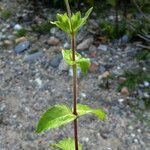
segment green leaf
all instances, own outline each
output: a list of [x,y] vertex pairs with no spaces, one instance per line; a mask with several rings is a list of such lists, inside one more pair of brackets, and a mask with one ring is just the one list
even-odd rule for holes
[[78,12],[74,14],[73,13],[70,19],[66,13],[64,14],[57,14],[57,21],[51,22],[51,23],[56,25],[59,28],[65,32],[69,34],[76,33],[77,33],[82,26],[86,23],[87,19],[92,11],[93,9],[93,7],[92,7],[85,13],[85,17],[84,15],[83,19],[80,12]]
[[83,18],[87,19],[91,13],[93,9],[93,7],[92,7],[85,13],[85,17]]
[[66,63],[70,65],[74,65],[75,63],[72,58],[72,50],[62,50],[62,55]]
[[[78,32],[80,29],[86,22],[93,9],[93,7],[92,7],[84,14],[86,15],[82,18],[81,19],[81,15],[80,13],[80,17],[77,17],[78,24],[77,25],[75,28],[75,32]],[[79,14],[78,15],[77,13],[75,14],[79,16]]]
[[75,33],[79,30],[79,26],[81,21],[82,21],[81,14],[82,13],[78,12],[77,13],[72,15],[71,19],[71,23],[74,34]]
[[75,55],[75,61],[73,61],[72,56],[72,50],[62,50],[62,54],[64,59],[67,64],[71,65],[78,64],[76,65],[80,68],[84,75],[85,74],[86,74],[90,66],[90,59],[88,58],[82,58],[82,56],[80,54],[76,52]]
[[91,63],[90,64],[90,59],[88,58],[82,58],[78,60],[77,59],[77,64],[80,68],[84,75],[85,74],[86,74],[89,68]]
[[57,14],[57,21],[51,22],[53,21],[49,22],[55,25],[59,28],[65,32],[70,34],[70,31],[72,33],[71,25],[70,20],[67,14],[65,13],[63,14]]
[[91,113],[95,115],[101,120],[105,120],[106,116],[106,113],[101,109],[93,109],[86,105],[78,104],[77,103],[77,108],[78,116],[81,116],[86,114]]
[[115,7],[117,0],[107,0],[107,3],[113,6],[114,7]]
[[[58,142],[60,143],[52,144],[51,146],[55,148],[59,148],[63,150],[75,150],[75,143],[74,139],[68,138],[66,139],[65,139],[61,141]],[[79,150],[82,150],[82,145],[80,144],[78,144],[79,148]]]
[[51,128],[55,128],[68,123],[74,120],[75,118],[76,120],[76,117],[68,107],[62,104],[60,105],[55,105],[52,107],[51,107],[43,114],[38,123],[36,130],[37,133],[40,133],[46,130]]
[[75,61],[73,61],[72,56],[72,50],[71,49],[69,50],[62,50],[62,54],[64,59],[67,64],[72,65],[76,64],[77,59],[78,61],[81,57],[82,58],[80,54],[79,53],[75,53],[75,57],[76,61]]

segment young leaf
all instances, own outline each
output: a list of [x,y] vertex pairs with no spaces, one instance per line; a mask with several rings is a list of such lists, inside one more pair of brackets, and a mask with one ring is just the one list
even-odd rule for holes
[[75,63],[72,58],[72,50],[62,50],[62,55],[64,59],[67,64],[71,65],[75,64]]
[[[66,139],[65,139],[61,141],[58,142],[60,143],[52,144],[51,146],[55,148],[59,148],[63,150],[75,150],[75,143],[74,139],[68,138]],[[79,150],[82,150],[82,145],[80,144],[78,144],[79,148]]]
[[69,34],[76,33],[77,33],[82,26],[86,23],[87,19],[92,11],[93,9],[93,7],[91,7],[85,14],[85,15],[82,19],[81,14],[82,13],[78,12],[74,14],[73,13],[70,19],[66,13],[64,14],[57,14],[57,21],[51,22],[51,23],[56,25],[59,28],[65,32]]
[[84,74],[86,74],[90,66],[90,59],[88,58],[82,58],[76,61],[78,66],[79,66],[81,70],[83,73]]
[[65,32],[69,34],[72,33],[72,29],[71,25],[70,20],[67,14],[66,13],[64,14],[57,14],[57,21],[52,22],[52,20],[50,23],[54,24],[59,28]]
[[43,114],[38,123],[36,130],[37,133],[40,133],[46,130],[51,128],[55,128],[68,123],[74,120],[75,118],[76,120],[76,117],[68,107],[62,104],[60,105],[56,105],[52,107],[51,107]]
[[76,25],[74,25],[73,29],[74,29],[75,32],[78,32],[80,29],[86,22],[89,16],[93,9],[93,7],[92,7],[84,14],[86,15],[82,18],[80,13],[78,12],[74,15],[77,17],[74,17],[75,19],[72,18],[72,24],[75,24],[75,20],[76,21],[77,21]]
[[[76,61],[73,61],[72,56],[72,50],[71,49],[69,50],[62,50],[62,53],[63,57],[67,64],[72,65],[76,64]],[[78,53],[75,54],[75,59],[78,60],[81,58],[81,55]]]
[[85,14],[84,20],[85,19],[87,19],[91,13],[93,9],[93,7],[91,7]]
[[93,109],[86,105],[78,104],[77,103],[77,108],[78,116],[81,116],[86,114],[91,113],[95,115],[101,120],[105,120],[106,116],[105,112],[101,109]]

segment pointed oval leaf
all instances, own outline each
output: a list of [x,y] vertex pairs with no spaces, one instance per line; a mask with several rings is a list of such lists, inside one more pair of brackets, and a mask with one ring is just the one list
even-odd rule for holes
[[[71,49],[69,50],[62,50],[62,54],[64,59],[67,64],[72,65],[77,64],[75,63],[77,62],[73,61],[72,56],[72,50]],[[79,60],[81,57],[82,56],[78,53],[76,53],[75,56],[76,60]]]
[[58,12],[57,17],[57,21],[52,22],[52,20],[50,23],[54,24],[59,28],[65,32],[70,34],[71,32],[72,34],[72,29],[71,25],[70,20],[66,13],[62,14],[59,14]]
[[52,107],[51,107],[43,114],[38,123],[36,130],[37,133],[40,133],[46,130],[51,128],[55,128],[68,123],[74,120],[75,118],[76,120],[76,116],[73,114],[72,113],[71,109],[69,109],[66,105],[60,104],[62,105],[56,105]]
[[86,74],[89,68],[91,63],[90,64],[90,59],[88,58],[80,58],[82,59],[77,60],[77,64],[81,70],[83,74]]
[[71,65],[75,64],[75,63],[72,58],[72,50],[71,49],[69,50],[62,50],[62,55],[64,59],[67,64]]
[[74,34],[75,33],[79,30],[80,26],[80,22],[82,21],[81,13],[79,12],[76,13],[71,16],[71,23]]
[[78,104],[77,103],[77,108],[78,116],[81,116],[86,114],[91,113],[95,115],[101,120],[105,120],[106,116],[106,113],[101,109],[93,109],[86,105]]
[[[74,139],[68,138],[60,141],[59,142],[59,143],[54,144],[50,145],[55,148],[59,148],[63,150],[75,150],[75,143]],[[82,150],[82,145],[80,144],[78,144],[79,148],[79,150]]]
[[91,13],[93,9],[93,7],[92,7],[85,13],[85,17],[83,18],[87,19]]
[[[75,21],[71,24],[74,24],[74,31],[77,32],[80,30],[80,29],[86,22],[93,9],[93,7],[92,7],[84,14],[86,15],[82,18],[80,13],[78,12],[76,13],[74,19],[71,19]],[[77,21],[77,22],[76,23],[76,21]]]

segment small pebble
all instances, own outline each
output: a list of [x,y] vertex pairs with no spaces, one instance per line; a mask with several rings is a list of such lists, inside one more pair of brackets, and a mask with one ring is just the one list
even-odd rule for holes
[[36,78],[35,81],[37,82],[38,86],[41,86],[42,84],[42,82],[40,78]]
[[135,138],[133,137],[137,136],[133,133],[131,133],[131,137]]
[[119,99],[117,100],[121,103],[124,102],[124,99]]
[[134,139],[134,141],[133,139],[134,143],[138,144],[139,143],[138,139]]
[[127,87],[123,87],[121,90],[121,94],[124,95],[129,95],[130,94],[128,88]]
[[87,97],[85,93],[81,93],[81,97],[86,98]]
[[17,23],[14,27],[14,30],[18,31],[18,30],[22,29],[22,26],[18,24]]
[[144,85],[145,87],[149,87],[150,85],[148,81],[144,81]]

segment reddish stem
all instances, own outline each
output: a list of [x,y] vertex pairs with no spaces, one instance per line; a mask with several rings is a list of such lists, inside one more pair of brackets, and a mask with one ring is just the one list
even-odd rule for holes
[[[74,104],[73,105],[73,114],[77,115],[77,67],[75,63],[72,67],[73,69],[73,100]],[[75,119],[74,122],[74,132],[75,146],[75,150],[78,150],[78,132],[77,123],[77,119]],[[72,37],[72,58],[74,62],[76,60],[75,56],[76,48],[76,42],[75,35],[73,32]]]

